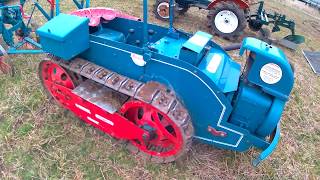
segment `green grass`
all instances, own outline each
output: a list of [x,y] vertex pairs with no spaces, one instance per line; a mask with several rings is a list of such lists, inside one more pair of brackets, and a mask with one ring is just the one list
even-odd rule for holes
[[[13,57],[18,73],[13,77],[0,75],[0,179],[223,179],[320,179],[320,173],[320,80],[311,70],[302,55],[300,50],[293,52],[285,50],[288,57],[295,66],[296,70],[296,83],[290,100],[282,118],[282,135],[281,141],[277,149],[267,161],[257,168],[251,167],[251,160],[259,153],[255,149],[245,153],[238,153],[214,148],[210,146],[195,142],[192,149],[185,158],[171,164],[161,165],[151,164],[132,155],[127,151],[122,143],[81,122],[72,114],[49,102],[40,85],[37,74],[37,68],[42,56],[17,56]],[[315,19],[299,12],[288,4],[271,1],[266,1],[268,8],[287,13],[289,17],[297,20],[297,27],[298,33],[306,36],[307,41],[301,48],[315,50],[320,50],[320,40],[319,31],[313,27],[319,23],[312,23]],[[183,17],[179,17],[176,21],[176,26],[190,32],[200,30],[210,32],[206,25],[206,11],[198,10],[194,8]],[[135,0],[113,0],[107,1],[97,0],[93,2],[93,6],[106,6],[121,10],[130,14],[141,17],[142,10],[141,1]],[[230,54],[243,64],[246,59],[237,57],[237,53]],[[63,3],[63,10],[74,7],[69,3]],[[160,22],[151,16],[151,22],[167,25],[166,23]],[[230,43],[215,37],[216,41],[221,44]],[[248,29],[245,35],[253,35]],[[279,37],[285,35],[280,33]]]

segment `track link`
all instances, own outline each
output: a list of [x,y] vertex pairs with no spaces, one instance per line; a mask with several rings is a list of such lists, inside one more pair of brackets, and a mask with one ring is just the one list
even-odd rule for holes
[[[184,107],[177,98],[174,93],[158,82],[151,82],[143,83],[121,75],[97,65],[83,59],[77,58],[71,61],[65,61],[55,57],[51,60],[63,67],[68,71],[78,74],[93,81],[130,97],[129,99],[136,99],[149,104],[168,116],[179,128],[182,133],[183,145],[179,153],[173,156],[163,157],[150,155],[139,149],[130,142],[126,142],[126,146],[130,152],[153,162],[160,163],[166,163],[174,161],[187,152],[190,148],[194,131],[188,111]],[[163,149],[157,149],[159,147],[150,146],[149,149],[156,149],[160,154]]]

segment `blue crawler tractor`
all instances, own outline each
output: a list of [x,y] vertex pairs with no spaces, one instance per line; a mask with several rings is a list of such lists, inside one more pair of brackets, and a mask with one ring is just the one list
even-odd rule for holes
[[88,26],[91,14],[86,14],[82,17],[65,14],[60,14],[37,30],[43,49],[50,54],[41,62],[39,68],[39,75],[44,87],[53,98],[63,107],[71,111],[81,119],[87,123],[118,139],[126,140],[126,145],[131,152],[154,162],[165,163],[174,161],[186,153],[190,148],[192,140],[197,140],[220,148],[242,152],[252,147],[258,148],[264,151],[252,163],[256,165],[269,156],[275,149],[280,137],[280,120],[294,83],[294,76],[292,68],[283,52],[274,46],[253,38],[247,38],[243,41],[240,51],[241,55],[247,55],[246,65],[241,71],[241,66],[230,58],[227,52],[212,40],[212,35],[199,31],[192,35],[173,28],[173,0],[171,0],[171,13],[170,29],[148,23],[148,1],[144,0],[144,16],[143,21],[118,17],[106,20],[102,19],[97,26]]

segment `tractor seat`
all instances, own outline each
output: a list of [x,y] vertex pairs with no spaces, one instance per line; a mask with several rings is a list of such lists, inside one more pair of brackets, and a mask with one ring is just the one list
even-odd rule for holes
[[124,34],[118,31],[108,28],[104,28],[94,33],[93,35],[99,36],[100,38],[107,39],[113,41],[122,42],[126,42],[126,39]]

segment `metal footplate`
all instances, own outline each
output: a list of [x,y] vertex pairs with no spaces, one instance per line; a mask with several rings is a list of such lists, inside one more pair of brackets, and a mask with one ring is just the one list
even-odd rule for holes
[[88,79],[75,88],[72,92],[87,101],[99,107],[107,112],[111,114],[114,114],[122,105],[128,98],[127,96],[121,93],[119,93],[89,79]]

